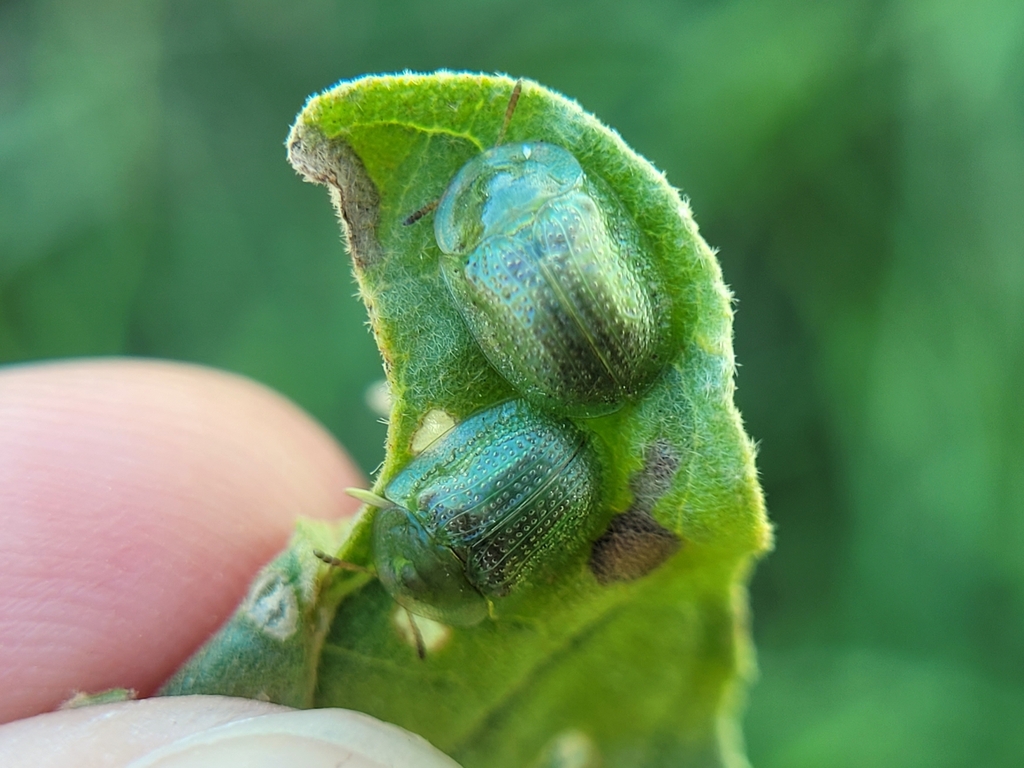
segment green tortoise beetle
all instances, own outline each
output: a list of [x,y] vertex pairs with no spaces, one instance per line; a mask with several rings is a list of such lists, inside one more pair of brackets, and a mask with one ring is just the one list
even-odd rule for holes
[[[576,157],[564,148],[545,142],[500,143],[517,102],[521,84],[517,82],[496,146],[468,161],[454,176],[436,206],[433,234],[442,253],[443,276],[456,305],[489,362],[523,396],[547,408],[577,416],[595,416],[614,411],[628,399],[644,390],[660,371],[665,330],[656,283],[642,261],[641,237],[629,218],[610,194],[597,195]],[[434,206],[428,206],[407,219],[410,224]]]
[[480,412],[461,422],[420,453],[385,486],[383,499],[363,491],[358,497],[379,507],[373,525],[373,558],[378,578],[391,596],[409,612],[448,624],[467,627],[487,617],[492,601],[505,596],[528,579],[557,551],[568,551],[590,531],[586,523],[597,507],[600,489],[598,463],[586,435],[570,423],[544,414],[523,400],[511,400]]

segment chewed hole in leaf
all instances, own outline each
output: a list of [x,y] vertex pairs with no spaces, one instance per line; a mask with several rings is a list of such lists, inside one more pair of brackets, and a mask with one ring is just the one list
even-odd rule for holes
[[572,729],[561,732],[555,736],[545,749],[540,758],[535,764],[539,768],[601,768],[602,764],[601,756],[593,739],[581,730]]
[[440,409],[431,409],[423,417],[411,443],[411,449],[414,454],[418,454],[442,436],[455,427],[455,421],[451,415]]
[[422,642],[422,650],[427,654],[435,653],[445,646],[451,637],[452,631],[450,627],[444,624],[425,617],[415,615],[403,608],[396,605],[391,614],[391,623],[400,638],[414,650],[419,651]]
[[381,379],[370,384],[366,389],[364,393],[364,399],[368,408],[375,414],[385,420],[389,417],[393,403],[393,399],[390,387],[386,379]]

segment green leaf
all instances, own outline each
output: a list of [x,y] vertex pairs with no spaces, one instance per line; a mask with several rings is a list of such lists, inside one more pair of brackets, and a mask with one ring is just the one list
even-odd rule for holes
[[[504,140],[546,141],[566,149],[580,162],[588,181],[617,201],[642,235],[638,255],[669,296],[664,325],[672,341],[672,358],[651,388],[608,416],[572,419],[600,448],[602,505],[586,545],[563,554],[555,574],[496,606],[494,618],[472,627],[452,628],[406,614],[376,581],[341,570],[324,576],[320,611],[336,611],[325,639],[306,643],[310,653],[320,650],[313,705],[355,708],[417,732],[470,768],[474,766],[718,766],[744,764],[734,715],[753,661],[746,622],[746,583],[754,558],[771,544],[751,448],[734,405],[730,298],[713,253],[699,235],[687,206],[659,172],[573,102],[527,80]],[[457,421],[517,394],[487,361],[447,290],[429,215],[415,225],[402,225],[409,215],[440,197],[461,166],[496,143],[514,84],[509,78],[440,73],[364,78],[343,84],[309,101],[288,138],[289,160],[308,180],[327,185],[339,214],[393,395],[385,460],[374,487],[378,494],[410,462],[420,425],[442,411]],[[373,511],[367,508],[337,556],[372,568],[369,540]],[[207,647],[205,664],[222,670],[228,663]],[[428,653],[419,659],[411,622],[418,626]],[[179,685],[175,692],[224,692],[223,688]],[[309,667],[282,659],[297,679]],[[236,642],[229,658],[248,653]]]
[[338,602],[349,592],[365,583],[369,577],[355,572],[329,573],[327,565],[315,555],[314,551],[348,549],[358,537],[359,525],[335,527],[321,521],[302,520],[288,547],[260,571],[250,587],[246,597],[226,624],[166,682],[159,695],[183,695],[205,693],[253,698],[301,708],[313,706],[317,680],[317,664],[324,638]]

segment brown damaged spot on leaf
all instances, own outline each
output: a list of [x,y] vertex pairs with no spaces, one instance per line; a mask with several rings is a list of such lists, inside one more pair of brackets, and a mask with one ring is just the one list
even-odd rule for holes
[[682,543],[677,535],[660,524],[653,518],[652,512],[657,502],[669,489],[681,461],[669,441],[658,440],[651,444],[646,452],[644,468],[634,476],[630,483],[634,501],[630,509],[614,518],[605,532],[593,545],[589,565],[599,583],[606,584],[616,581],[631,581],[645,576],[664,562],[679,549]]
[[651,515],[657,502],[669,491],[681,462],[678,448],[667,439],[657,439],[648,447],[645,456],[643,469],[630,480],[630,487],[634,498],[631,510]]
[[647,513],[630,510],[614,518],[606,531],[593,545],[590,562],[591,569],[600,584],[606,584],[616,581],[631,581],[645,576],[664,562],[681,547],[681,541],[676,535],[662,526]]
[[348,144],[338,139],[328,139],[316,129],[300,121],[293,128],[286,142],[289,162],[305,180],[328,187],[332,201],[343,227],[349,251],[358,269],[367,269],[383,257],[377,234],[380,199],[379,192],[367,173],[364,164]]

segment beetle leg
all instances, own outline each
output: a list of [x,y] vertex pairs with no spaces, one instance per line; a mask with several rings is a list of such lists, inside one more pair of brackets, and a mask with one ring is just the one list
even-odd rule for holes
[[495,142],[495,146],[500,145],[503,141],[509,124],[516,109],[521,92],[523,83],[522,79],[518,79],[515,83],[506,111],[501,129]]
[[406,613],[415,642],[418,657],[421,661],[426,659],[426,646],[422,634],[413,614],[406,609]]
[[440,202],[440,198],[425,205],[407,217],[402,222],[403,226],[409,226],[415,223],[435,209],[436,209]]

